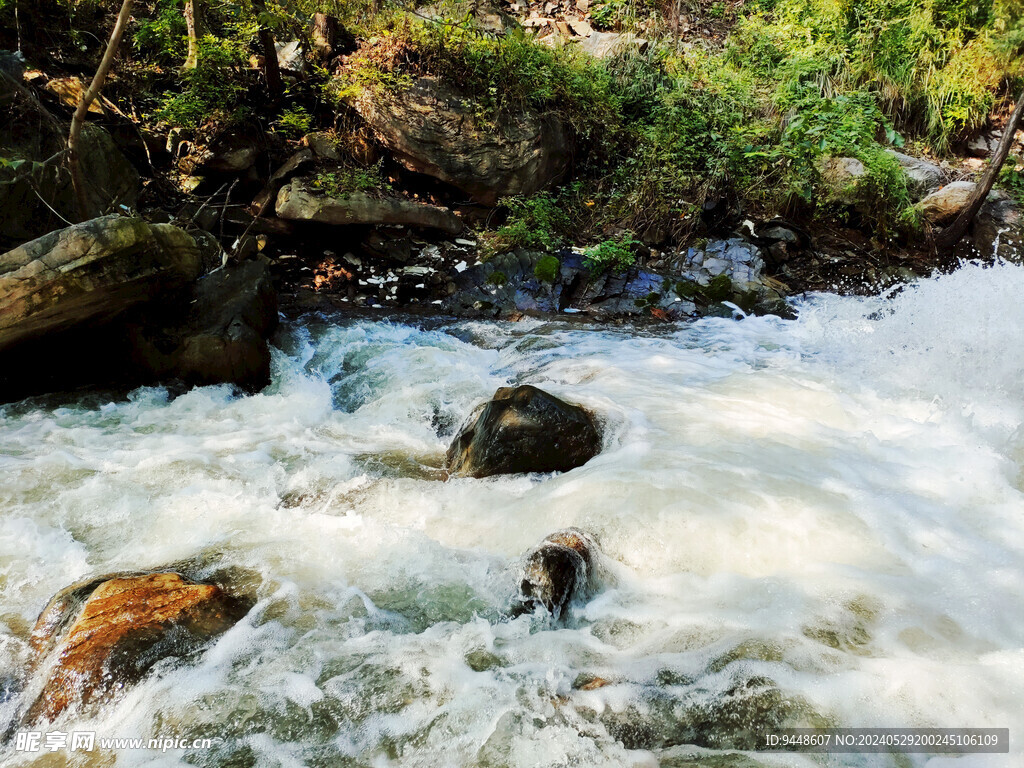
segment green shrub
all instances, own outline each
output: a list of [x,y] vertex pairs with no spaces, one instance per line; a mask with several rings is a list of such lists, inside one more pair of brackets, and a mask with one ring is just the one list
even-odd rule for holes
[[182,91],[167,94],[156,111],[155,117],[177,126],[194,129],[212,119],[228,123],[237,122],[244,114],[243,98],[248,89],[243,68],[247,47],[235,39],[218,38],[212,35],[205,35],[199,42],[198,66],[181,74],[183,85]]
[[283,111],[275,123],[276,128],[278,132],[289,138],[300,138],[309,132],[312,124],[312,117],[305,108],[299,106]]
[[180,62],[184,58],[186,51],[186,35],[187,31],[180,0],[159,0],[155,4],[151,17],[137,16],[138,24],[133,36],[134,47],[139,54],[165,64]]
[[383,172],[383,159],[374,165],[366,167],[358,166],[345,166],[328,171],[320,170],[313,178],[310,185],[313,189],[328,197],[343,199],[353,193],[360,193],[390,191],[392,188],[385,178]]
[[486,257],[518,248],[541,250],[555,250],[563,245],[570,228],[569,220],[564,208],[551,193],[539,193],[532,196],[518,196],[502,199],[501,204],[509,210],[507,222],[495,232],[485,234],[483,251]]
[[624,272],[635,264],[635,249],[641,245],[635,238],[632,233],[626,233],[618,238],[603,241],[584,250],[584,263],[591,272],[598,273],[610,270],[617,274]]
[[737,26],[729,40],[728,55],[734,64],[779,81],[814,81],[823,96],[830,97],[842,91],[864,89],[872,93],[886,116],[903,130],[925,138],[942,152],[950,143],[982,125],[1007,79],[1022,75],[1020,55],[1023,39],[1020,3],[1009,0],[779,0],[771,17],[754,12]]

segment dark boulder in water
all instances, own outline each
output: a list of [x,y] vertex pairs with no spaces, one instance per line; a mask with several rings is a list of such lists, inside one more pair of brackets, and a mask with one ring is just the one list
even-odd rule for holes
[[191,385],[233,383],[249,391],[257,391],[270,382],[271,355],[267,340],[278,324],[277,295],[271,278],[269,261],[262,257],[214,271],[196,282],[184,296],[163,315],[151,313],[145,324],[129,326],[132,359],[145,381],[178,378]]
[[118,690],[141,679],[157,662],[166,658],[190,654],[214,637],[226,631],[244,616],[248,608],[245,602],[228,594],[220,586],[192,582],[173,572],[134,574],[111,574],[73,585],[58,592],[40,614],[32,634],[33,668],[37,675],[35,698],[24,719],[27,723],[53,719],[67,709],[87,707],[111,698]]
[[600,452],[601,437],[592,415],[583,408],[563,401],[533,386],[499,387],[492,400],[477,408],[448,450],[445,464],[450,474],[480,478],[498,474],[565,471],[581,466]]
[[598,543],[590,536],[579,529],[570,528],[550,535],[527,556],[519,589],[519,597],[515,612],[520,613],[531,611],[541,606],[558,619],[573,601],[584,597],[592,591],[594,576],[594,561]]

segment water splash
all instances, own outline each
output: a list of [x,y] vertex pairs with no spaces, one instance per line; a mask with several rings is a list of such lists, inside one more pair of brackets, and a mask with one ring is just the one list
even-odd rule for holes
[[[274,361],[274,384],[259,396],[237,397],[226,387],[199,388],[172,400],[162,388],[141,388],[122,401],[31,402],[0,408],[0,691],[10,691],[24,671],[27,630],[50,594],[85,574],[187,561],[243,571],[260,599],[256,609],[193,665],[170,665],[94,715],[71,717],[58,726],[120,737],[178,734],[216,737],[212,752],[121,752],[117,765],[655,765],[751,744],[760,730],[789,724],[1015,726],[1024,696],[1024,483],[1024,267],[976,265],[876,298],[811,297],[795,322],[775,318],[711,319],[654,333],[625,329],[581,329],[555,323],[464,323],[432,328],[316,317],[287,330]],[[603,414],[606,450],[584,467],[560,476],[438,482],[435,470],[459,421],[500,385],[530,382]],[[602,540],[601,591],[558,627],[533,616],[505,619],[521,554],[558,527],[590,530]],[[755,765],[815,765],[820,761],[760,753],[747,756]],[[979,758],[970,765],[1010,766],[1024,749],[1011,733],[1013,755]],[[888,755],[860,755],[843,765],[904,766]],[[38,756],[10,755],[15,762],[44,764]]]

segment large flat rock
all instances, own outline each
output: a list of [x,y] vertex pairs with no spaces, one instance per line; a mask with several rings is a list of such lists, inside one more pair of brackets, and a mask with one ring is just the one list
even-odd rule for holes
[[276,201],[276,213],[281,219],[315,222],[332,225],[360,225],[397,224],[425,228],[437,229],[450,234],[458,234],[463,228],[462,220],[448,209],[393,196],[374,196],[356,191],[341,197],[331,197],[315,193],[306,188],[302,180],[297,179],[281,188]]
[[24,342],[84,324],[105,322],[131,308],[196,279],[202,270],[200,254],[193,237],[171,225],[151,224],[139,218],[112,215],[95,219],[42,236],[0,256],[0,352]]

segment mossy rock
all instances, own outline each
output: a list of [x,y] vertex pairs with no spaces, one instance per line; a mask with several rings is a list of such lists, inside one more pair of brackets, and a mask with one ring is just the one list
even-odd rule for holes
[[557,278],[561,265],[558,257],[547,255],[539,259],[534,268],[534,276],[542,282],[553,284]]

